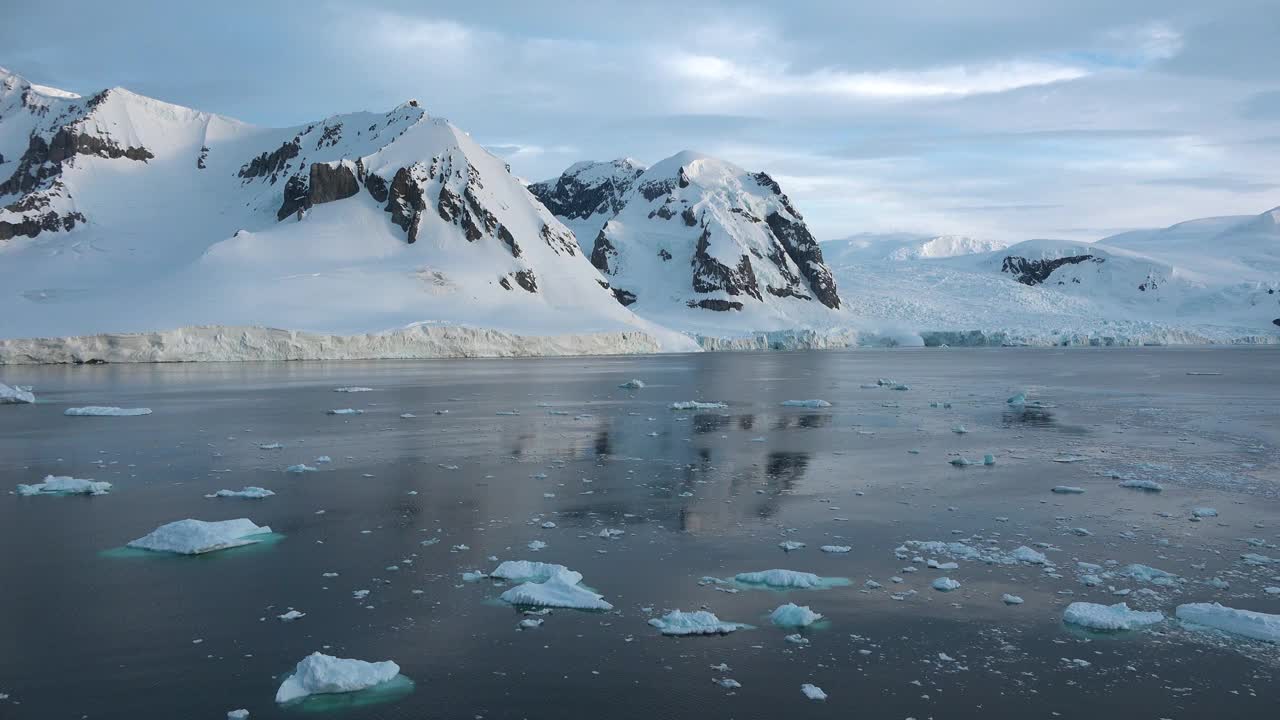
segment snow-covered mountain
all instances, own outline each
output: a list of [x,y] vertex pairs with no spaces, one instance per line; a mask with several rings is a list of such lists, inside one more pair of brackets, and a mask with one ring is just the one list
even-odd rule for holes
[[686,150],[643,170],[630,160],[576,164],[559,178],[530,187],[565,222],[573,223],[584,249],[591,231],[590,260],[605,275],[617,299],[644,317],[687,330],[721,329],[766,330],[801,327],[828,327],[845,319],[834,279],[823,260],[822,250],[779,185],[765,173],[749,173],[723,161]]
[[[993,251],[900,261],[893,254],[869,253],[849,241],[832,241],[833,267],[842,285],[860,289],[845,296],[857,316],[878,319],[882,326],[911,329],[953,344],[974,340],[954,333],[976,331],[996,341],[1062,341],[1137,342],[1274,341],[1280,321],[1280,211],[1273,210],[1260,215],[1196,220],[1163,229],[1129,232],[1092,243],[1034,239]],[[908,246],[918,240],[909,236],[890,239],[880,247]]]
[[460,130],[410,101],[385,113],[350,113],[287,129],[260,128],[113,88],[87,97],[35,85],[0,70],[0,269],[0,334],[6,337],[53,336],[166,329],[192,325],[265,326],[329,333],[369,332],[425,323],[461,324],[531,334],[643,331],[677,347],[691,347],[690,341],[649,323],[617,304],[569,231],[510,174],[504,164]]
[[897,233],[861,233],[837,240],[823,241],[822,246],[825,258],[830,265],[840,265],[857,262],[889,260],[900,261],[948,257],[994,251],[1006,247],[1008,243],[997,240],[977,238],[961,235],[935,235],[901,232]]

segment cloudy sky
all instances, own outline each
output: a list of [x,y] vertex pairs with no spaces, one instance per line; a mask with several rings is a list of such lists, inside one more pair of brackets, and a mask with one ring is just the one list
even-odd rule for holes
[[682,149],[695,149],[777,177],[822,239],[869,231],[957,233],[1013,240],[1035,237],[1094,239],[1123,229],[1165,225],[1192,217],[1260,212],[1280,204],[1280,3],[1275,0],[854,0],[710,3],[698,0],[401,2],[87,2],[0,0],[9,7],[0,26],[0,64],[37,82],[84,93],[112,85],[264,125],[294,125],[348,110],[385,110],[410,97],[464,128],[530,180],[551,177],[576,160],[631,156],[649,164]]

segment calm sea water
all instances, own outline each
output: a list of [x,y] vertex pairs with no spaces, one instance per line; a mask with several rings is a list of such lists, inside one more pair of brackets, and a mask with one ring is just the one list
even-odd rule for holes
[[[4,368],[4,382],[35,386],[41,405],[0,407],[0,488],[56,474],[111,481],[113,493],[97,497],[0,498],[0,718],[222,718],[227,710],[247,708],[253,717],[416,718],[1138,718],[1275,717],[1279,650],[1167,623],[1126,636],[1091,636],[1061,623],[1070,601],[1120,602],[1171,614],[1178,603],[1207,600],[1280,614],[1280,599],[1261,590],[1280,583],[1280,568],[1243,565],[1243,552],[1280,556],[1280,353],[1272,349],[946,350],[696,355],[634,358]],[[617,608],[609,614],[555,610],[537,630],[516,631],[522,614],[496,600],[504,587],[462,581],[461,572],[495,568],[492,558],[555,561],[577,570]],[[397,661],[414,686],[291,707],[275,706],[275,689],[297,661],[316,649],[336,656]],[[212,520],[247,517],[283,536],[268,544],[192,558],[119,552],[122,545],[164,523],[187,517]],[[944,572],[894,556],[906,540],[956,540],[1008,550],[1026,544],[1044,551],[1057,569],[964,562]],[[849,579],[850,585],[824,590],[722,592],[698,579],[780,567]],[[645,623],[670,609],[702,609],[757,627],[725,636],[667,639]],[[1185,579],[1172,589],[1119,581],[1088,588],[1077,578],[1076,561],[1150,564]],[[809,606],[826,617],[795,645],[766,616],[785,601]],[[79,405],[146,406],[155,414],[130,418],[72,418],[61,411]],[[252,484],[278,493],[264,500],[206,499],[206,494]],[[1167,488],[1157,495],[1120,488],[1116,476],[1156,479]],[[725,410],[676,412],[668,404],[692,399],[727,402]],[[1044,407],[1015,410],[1004,399],[1021,389]],[[323,455],[334,461],[302,476],[282,471]],[[833,403],[817,410],[779,406],[784,400],[814,398]],[[929,587],[943,573],[963,586],[945,595]],[[861,387],[880,378],[905,383],[906,391]],[[1192,523],[1192,508],[1214,506],[1220,516]],[[825,703],[805,699],[803,682],[825,689]],[[954,468],[955,453],[996,465]],[[307,615],[287,624],[276,617],[292,607]],[[616,387],[632,377],[649,384],[637,392]],[[1054,495],[1054,485],[1079,486],[1085,494]],[[365,409],[360,416],[329,416],[327,409]],[[785,539],[808,544],[788,554],[777,545]],[[822,553],[825,544],[852,546],[849,554]],[[351,384],[375,388],[367,393],[333,393]],[[1024,597],[1021,607],[1001,603],[1004,592]],[[713,681],[728,676],[743,686],[731,691]],[[1227,591],[1203,583],[1214,576],[1231,583]],[[605,528],[625,530],[618,540],[598,537]]]

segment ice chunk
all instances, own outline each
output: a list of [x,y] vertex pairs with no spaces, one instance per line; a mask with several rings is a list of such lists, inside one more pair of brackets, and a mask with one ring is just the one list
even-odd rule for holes
[[818,620],[822,619],[822,615],[811,610],[809,606],[799,606],[793,603],[787,603],[776,608],[770,615],[770,619],[773,624],[782,627],[807,627]]
[[33,393],[29,390],[20,387],[12,386],[0,382],[0,404],[31,404],[35,403],[35,398]]
[[996,464],[995,456],[991,454],[985,454],[983,458],[983,466],[992,466]]
[[127,408],[96,406],[86,406],[88,407],[69,408],[64,411],[64,415],[69,416],[94,416],[115,417],[138,416],[153,414],[151,408]]
[[600,531],[598,537],[605,539],[614,540],[618,539],[625,535],[625,530],[605,528]]
[[1252,639],[1274,643],[1280,643],[1280,615],[1230,608],[1216,603],[1195,603],[1179,605],[1175,610],[1176,617],[1187,623],[1209,628]]
[[723,409],[728,407],[726,403],[718,402],[685,401],[683,402],[677,402],[673,403],[669,406],[671,410],[700,410]]
[[1051,489],[1052,493],[1063,494],[1082,494],[1086,492],[1083,488],[1072,486],[1056,486]]
[[1086,602],[1073,602],[1065,609],[1063,617],[1064,622],[1097,631],[1127,631],[1162,622],[1165,616],[1159,611],[1148,612],[1132,610],[1123,602],[1109,606]]
[[544,622],[544,620],[540,618],[526,618],[519,621],[517,628],[520,630],[529,630],[539,628]]
[[220,490],[214,493],[214,497],[227,497],[251,499],[261,499],[275,495],[274,492],[260,487],[252,486],[248,486],[241,490],[237,491],[226,489]]
[[96,481],[65,476],[55,476],[49,475],[44,478],[43,482],[35,484],[18,484],[16,493],[21,496],[31,496],[43,494],[73,495],[77,494],[92,495],[98,495],[107,494],[112,488],[112,483],[104,481]]
[[1192,510],[1192,516],[1197,518],[1216,517],[1218,516],[1218,512],[1216,509],[1209,507],[1197,507]]
[[829,402],[821,399],[810,399],[806,400],[786,400],[780,404],[785,407],[789,407],[808,408],[813,409],[830,407],[833,405]]
[[660,630],[662,634],[673,636],[704,635],[724,634],[751,627],[745,624],[721,621],[716,615],[708,611],[701,610],[692,612],[686,612],[675,610],[660,618],[655,618],[648,621],[650,625]]
[[952,427],[952,432],[958,434],[966,434],[969,432],[966,427],[962,424],[958,424]]
[[636,379],[632,379],[617,386],[622,389],[642,389],[647,386],[642,380]]
[[947,577],[940,577],[933,581],[932,586],[934,589],[942,592],[949,592],[957,589],[962,586],[959,582]]
[[128,547],[161,552],[169,552],[189,555],[200,554],[260,542],[264,535],[272,532],[269,526],[258,526],[248,519],[240,519],[210,522],[192,519],[186,519],[165,524],[146,535],[128,543]]
[[228,711],[226,715],[227,720],[247,720],[250,714],[247,709],[235,709],[237,710]]
[[1027,546],[1020,546],[1011,552],[1011,557],[1017,561],[1031,564],[1042,565],[1050,564],[1047,557],[1043,554]]
[[334,392],[345,393],[352,393],[369,392],[373,391],[373,388],[357,386],[351,386],[347,387],[334,388]]
[[1178,580],[1177,576],[1162,570],[1141,564],[1131,564],[1122,569],[1121,574],[1136,581],[1162,585],[1172,585]]
[[[532,561],[503,561],[496,569],[489,573],[490,577],[517,582],[531,581],[536,582],[543,582],[560,572],[569,571],[564,565]],[[580,574],[577,580],[581,580]]]
[[298,474],[308,472],[316,472],[317,468],[303,464],[297,464],[286,467],[286,472]]
[[1019,605],[1025,603],[1022,597],[1006,593],[1002,595],[1002,601],[1007,605]]
[[332,463],[332,459],[328,455],[323,455],[318,457],[313,461],[319,464],[328,464]]
[[295,609],[296,610],[290,610],[283,614],[277,616],[279,620],[286,622],[291,622],[294,620],[305,617],[306,613],[301,612]]
[[785,551],[789,552],[805,548],[806,544],[802,542],[788,540],[779,543],[779,547]]
[[824,545],[819,548],[823,552],[837,554],[849,553],[852,549],[852,546],[832,545]]
[[588,610],[610,610],[614,607],[597,594],[579,584],[582,579],[582,574],[562,568],[540,582],[526,582],[503,593],[500,598],[504,601],[514,605],[526,605],[542,607],[557,607]]
[[413,419],[417,417],[414,413],[403,413],[398,416],[402,419]]
[[800,687],[803,693],[808,699],[818,701],[825,701],[828,696],[821,688],[809,683],[805,683]]
[[276,442],[270,443],[262,443],[257,445],[258,448],[262,450],[276,450],[283,449],[284,445],[280,443]]
[[332,415],[337,415],[341,416],[348,415],[359,415],[364,414],[364,410],[358,409],[345,408],[343,409],[334,409],[327,411],[327,414]]
[[1139,479],[1127,479],[1118,484],[1120,487],[1155,492],[1160,492],[1164,490],[1164,486],[1155,481]]
[[739,573],[735,576],[735,580],[743,584],[762,585],[777,588],[788,588],[809,589],[823,586],[823,579],[814,574],[781,569],[772,569],[758,572]]
[[1026,397],[1025,393],[1020,392],[1007,399],[1006,403],[1010,405],[1017,406],[1025,405],[1026,401]]
[[281,685],[276,696],[276,702],[283,704],[315,694],[328,694],[352,692],[370,688],[392,680],[399,674],[400,668],[395,662],[387,661],[372,663],[360,660],[337,658],[316,651],[297,664],[295,671]]
[[975,464],[965,457],[961,456],[953,459],[949,461],[950,464],[957,467],[964,467],[969,466]]

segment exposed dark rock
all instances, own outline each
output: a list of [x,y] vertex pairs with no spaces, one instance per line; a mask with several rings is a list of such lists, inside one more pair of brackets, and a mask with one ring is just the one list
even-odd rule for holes
[[760,223],[761,219],[752,214],[752,213],[744,208],[738,207],[732,207],[730,212],[742,216],[751,222],[756,223]]
[[803,217],[791,204],[787,196],[783,193],[779,184],[770,176],[763,172],[758,172],[752,176],[760,186],[769,190],[773,194],[779,198],[781,203],[790,214],[797,219],[803,222]]
[[[440,217],[447,222],[454,223],[461,217],[465,209],[462,203],[462,198],[446,186],[441,188],[437,207]],[[393,194],[395,189],[395,184],[393,181]]]
[[711,257],[708,251],[710,246],[710,229],[704,229],[698,240],[692,262],[694,267],[692,283],[694,291],[701,293],[723,291],[731,295],[748,295],[758,300],[763,299],[759,289],[757,280],[749,257],[745,254],[740,257],[736,268],[731,268]]
[[651,211],[648,217],[652,219],[655,215],[665,220],[668,220],[676,216],[676,212],[672,209],[670,204],[664,204],[654,211]]
[[567,218],[584,219],[598,213],[612,216],[621,210],[623,197],[631,188],[635,180],[643,173],[642,169],[615,162],[616,173],[593,186],[587,185],[576,176],[565,173],[555,180],[532,184],[527,189],[555,215]]
[[517,284],[522,288],[528,292],[533,293],[537,292],[537,286],[535,274],[531,269],[527,269],[515,272],[514,277]]
[[744,308],[743,303],[721,299],[704,299],[697,301],[687,301],[686,305],[691,308],[700,308],[719,312],[723,312],[733,310],[740,311]]
[[695,227],[697,224],[697,218],[692,208],[687,207],[682,211],[681,216],[685,224],[690,227]]
[[512,286],[510,280],[507,276],[502,276],[499,281],[499,285],[508,291],[512,290]]
[[566,253],[571,256],[576,256],[578,248],[576,239],[571,232],[553,229],[549,224],[543,223],[540,231],[540,235],[551,249],[557,254]]
[[646,200],[651,201],[669,193],[675,188],[675,181],[668,179],[663,180],[652,180],[643,184],[639,187],[639,191]]
[[197,169],[206,169],[206,160],[210,149],[206,146],[202,146],[200,153],[197,160]]
[[[482,204],[473,190],[473,186],[479,186],[479,179],[473,167],[471,169],[473,176],[472,180],[464,190],[464,198],[471,213],[464,215],[463,220],[464,230],[469,241],[475,242],[486,234],[492,235],[497,231],[499,223],[495,215]],[[512,240],[513,254],[518,257],[518,249],[514,247],[514,237]],[[476,223],[472,216],[479,219],[480,224]]]
[[633,292],[618,288],[609,288],[617,301],[624,306],[628,306],[636,302],[637,296]]
[[342,133],[342,123],[338,123],[332,126],[325,126],[316,144],[316,149],[318,150],[324,147],[330,147],[335,145],[340,141]]
[[39,235],[43,231],[70,231],[79,223],[85,223],[86,219],[82,213],[74,212],[63,215],[51,211],[38,216],[31,215],[23,218],[21,222],[15,223],[0,220],[0,241],[10,240],[14,237],[21,236],[33,238]]
[[595,240],[590,258],[591,264],[603,273],[610,273],[610,259],[617,256],[617,251],[607,237],[606,232],[609,223],[606,223],[605,227],[600,231]]
[[838,309],[841,304],[834,278],[824,262],[820,247],[798,215],[792,211],[792,215],[797,219],[793,221],[777,212],[770,213],[765,219],[774,236],[781,242],[783,248],[807,281],[811,290],[821,303],[832,309]]
[[506,226],[500,225],[497,229],[497,237],[503,244],[507,246],[515,259],[521,257],[522,253],[521,249],[515,238]]
[[4,182],[0,184],[0,196],[33,192],[43,186],[48,180],[61,174],[63,163],[76,155],[93,155],[110,159],[123,158],[144,162],[154,157],[150,151],[143,147],[122,148],[111,140],[78,132],[69,125],[59,129],[49,141],[38,135],[33,135],[29,138],[28,145],[13,174]]
[[382,203],[387,201],[388,197],[388,185],[384,178],[375,174],[369,174],[364,179],[365,187],[368,192],[377,202]]
[[289,178],[284,188],[282,205],[277,213],[277,221],[281,221],[293,214],[298,213],[300,218],[300,213],[311,207],[311,199],[307,182],[301,175],[294,175]]
[[336,167],[332,167],[327,163],[313,163],[310,168],[309,188],[310,192],[310,203],[315,204],[322,204],[351,197],[358,193],[359,187],[356,177],[351,168],[344,164],[340,163]]
[[660,250],[658,254],[660,258],[661,258],[665,261],[670,261],[673,257],[670,252],[668,252],[665,248]]
[[1280,326],[1280,318],[1277,318],[1272,321],[1274,325],[1279,326]]
[[1034,260],[1016,256],[1007,256],[1003,259],[1001,271],[1012,274],[1018,282],[1030,286],[1042,284],[1056,269],[1065,265],[1081,263],[1092,260],[1099,263],[1104,262],[1105,258],[1096,258],[1090,254],[1079,255],[1052,259],[1044,259]]
[[690,184],[690,180],[683,166],[679,170],[677,180],[678,187],[683,188],[687,188]]
[[[420,187],[414,180],[408,167],[402,167],[396,173],[391,184],[386,210],[391,213],[393,222],[406,231],[408,244],[416,242],[421,213],[427,206]],[[440,212],[443,218],[445,213],[442,194]]]
[[298,137],[292,141],[283,143],[280,147],[270,153],[264,152],[243,166],[238,173],[238,176],[246,180],[260,177],[270,177],[273,184],[290,160],[298,156],[300,151],[300,142]]

